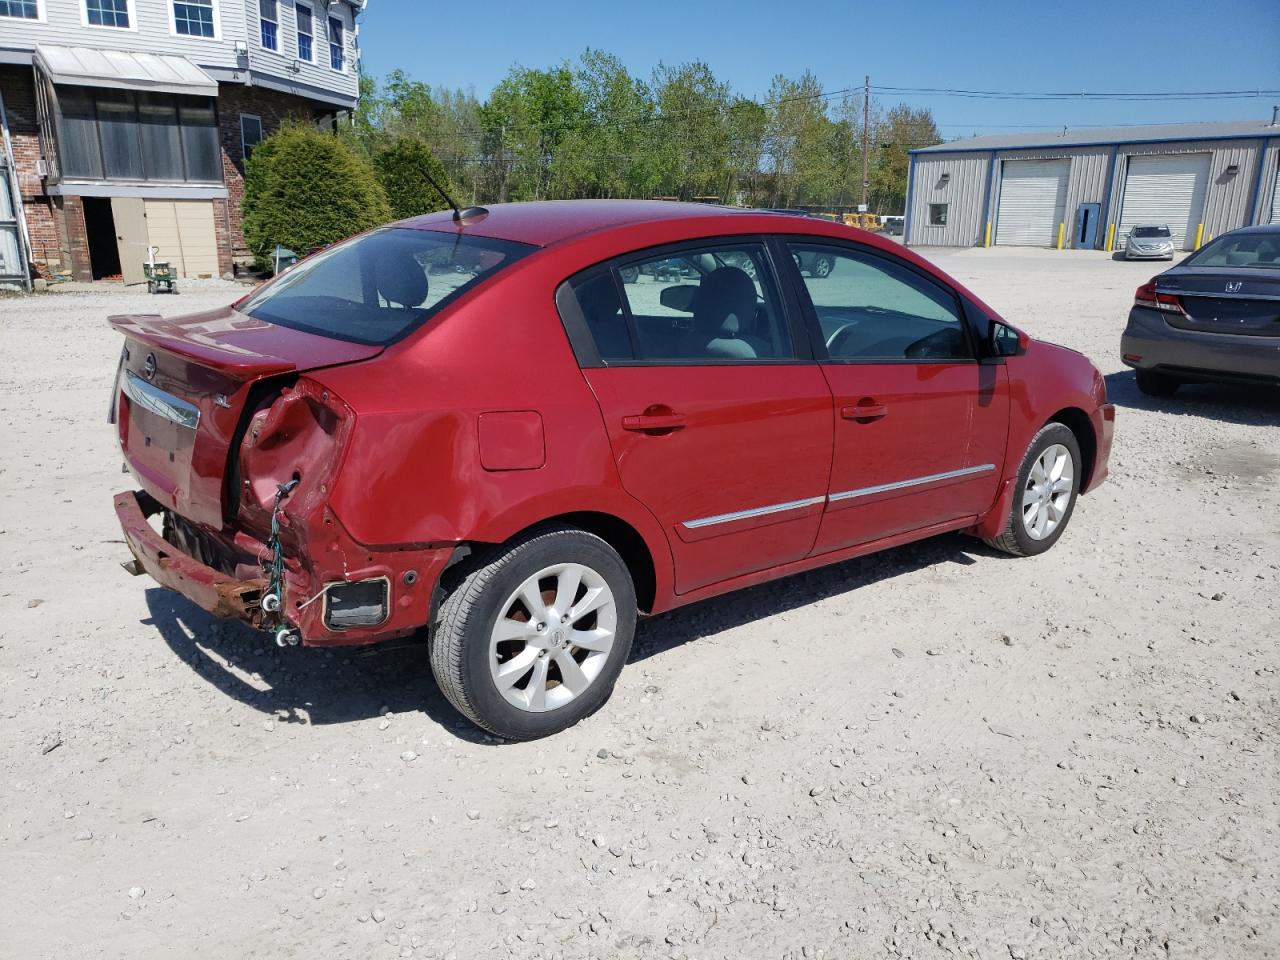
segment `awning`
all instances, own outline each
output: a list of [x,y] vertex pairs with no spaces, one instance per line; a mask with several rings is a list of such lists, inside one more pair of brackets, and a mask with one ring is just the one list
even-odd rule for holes
[[184,56],[131,52],[80,47],[37,44],[34,61],[53,83],[97,87],[105,87],[207,96],[217,96],[218,82]]

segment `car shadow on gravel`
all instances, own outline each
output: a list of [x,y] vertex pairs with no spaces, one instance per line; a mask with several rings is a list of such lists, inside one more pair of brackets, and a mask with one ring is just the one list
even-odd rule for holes
[[942,535],[785,578],[698,603],[640,622],[631,656],[632,663],[660,654],[692,641],[715,635],[765,617],[783,613],[901,575],[949,562],[970,566],[980,557],[1011,559],[1008,555],[991,548],[978,539],[956,533]]
[[270,636],[237,621],[217,619],[177,593],[156,586],[145,591],[150,618],[142,623],[155,628],[168,646],[198,676],[225,695],[281,722],[309,723],[315,725],[340,724],[377,717],[385,708],[396,714],[423,712],[450,734],[471,742],[492,742],[492,738],[462,719],[438,690],[431,673],[426,644],[410,641],[392,641],[366,647],[348,647],[329,650],[306,647],[277,648]]
[[[195,674],[222,694],[282,723],[338,724],[371,719],[386,709],[396,714],[424,713],[447,733],[473,743],[499,742],[461,718],[434,685],[426,645],[412,640],[330,650],[302,647],[279,649],[270,636],[239,622],[213,617],[176,592],[153,586],[145,594],[151,617],[141,622],[156,629],[166,644]],[[976,556],[1005,557],[974,538],[949,534],[742,590],[640,622],[629,662],[640,661],[699,639],[907,573],[946,562],[973,564]]]
[[1133,370],[1126,370],[1105,375],[1109,400],[1117,406],[1181,416],[1193,416],[1242,425],[1280,425],[1280,388],[1257,385],[1198,383],[1184,384],[1170,397],[1151,397],[1139,392]]

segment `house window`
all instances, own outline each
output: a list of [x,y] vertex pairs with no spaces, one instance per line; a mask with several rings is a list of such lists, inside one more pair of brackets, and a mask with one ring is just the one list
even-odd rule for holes
[[242,143],[242,156],[247,161],[253,149],[263,138],[263,132],[260,117],[252,115],[240,114],[240,120]]
[[128,29],[131,25],[129,7],[129,0],[85,0],[85,17],[88,25],[122,28]]
[[295,4],[297,39],[297,52],[298,58],[309,62],[313,61],[313,31],[312,12],[310,8],[299,4]]
[[37,20],[41,19],[37,0],[0,0],[0,17],[7,17]]
[[187,2],[176,2],[172,4],[174,32],[181,35],[212,38],[216,36],[213,0],[187,0]]
[[345,69],[344,37],[342,21],[337,18],[328,17],[329,53],[331,69],[341,72]]
[[949,204],[941,203],[929,204],[929,217],[928,222],[930,226],[947,226]]
[[278,0],[259,0],[261,46],[265,49],[278,52],[278,27],[279,23]]

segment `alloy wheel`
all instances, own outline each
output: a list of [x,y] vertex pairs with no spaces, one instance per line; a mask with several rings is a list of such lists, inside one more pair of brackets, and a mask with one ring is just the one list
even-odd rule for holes
[[1053,444],[1045,449],[1035,461],[1028,475],[1022,498],[1023,522],[1027,535],[1036,540],[1042,540],[1050,536],[1062,522],[1074,494],[1074,463],[1070,451],[1063,444]]
[[605,666],[616,637],[618,611],[614,595],[605,579],[592,568],[576,563],[561,563],[545,568],[527,578],[506,600],[491,633],[489,659],[491,677],[499,693],[512,705],[527,712],[543,712],[563,707],[585,692],[595,681]]

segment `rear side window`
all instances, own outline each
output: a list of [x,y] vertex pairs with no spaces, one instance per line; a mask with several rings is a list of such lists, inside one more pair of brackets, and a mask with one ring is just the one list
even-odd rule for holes
[[971,360],[972,356],[956,297],[950,290],[885,257],[824,245],[792,243],[787,245],[799,267],[831,360],[893,361],[914,360]]
[[1184,265],[1200,267],[1225,267],[1280,270],[1280,231],[1272,232],[1244,233],[1236,235],[1227,234],[1213,241],[1184,261]]
[[257,319],[342,340],[371,344],[388,344],[407,334],[467,289],[535,249],[528,245],[467,235],[462,236],[405,228],[386,228],[367,233],[309,257],[251,296],[239,310]]
[[607,362],[678,363],[748,362],[792,359],[796,356],[763,246],[755,242],[691,248],[642,257],[591,274],[571,284],[577,302],[601,359]]

